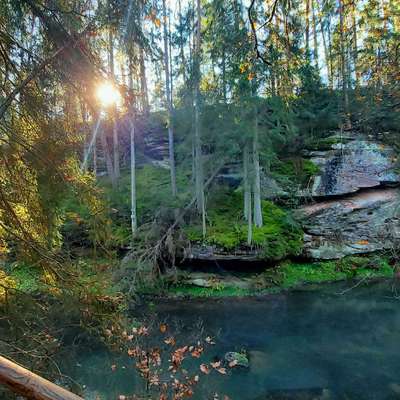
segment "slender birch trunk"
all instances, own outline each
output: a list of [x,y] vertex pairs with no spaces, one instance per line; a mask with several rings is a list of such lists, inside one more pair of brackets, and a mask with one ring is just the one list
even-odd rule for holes
[[172,194],[175,198],[177,194],[176,179],[175,159],[174,152],[174,135],[172,121],[172,114],[173,110],[170,81],[170,76],[169,51],[168,38],[167,25],[166,4],[166,0],[163,0],[163,13],[164,53],[165,86],[166,88],[166,97],[168,112],[168,130],[169,152],[170,175],[171,183]]
[[[131,158],[130,167],[130,171],[131,203],[131,223],[132,245],[133,247],[133,240],[137,230],[137,206],[136,183],[136,165],[135,142],[135,123],[134,106],[133,104],[129,121],[130,125],[130,154]],[[129,60],[129,89],[133,92],[133,65],[132,58],[130,55]]]
[[359,86],[360,78],[360,74],[358,66],[358,36],[357,31],[356,10],[356,2],[354,1],[351,8],[352,24],[353,47],[353,52],[352,50],[354,69],[355,78],[355,82],[356,90]]
[[200,110],[200,101],[201,103],[200,94],[200,70],[201,48],[201,5],[200,0],[196,0],[197,27],[195,47],[195,55],[194,59],[195,65],[195,138],[194,142],[195,144],[195,163],[196,167],[195,180],[196,189],[197,207],[198,211],[201,212],[202,218],[202,227],[203,237],[207,236],[206,235],[205,200],[204,195],[204,189],[203,166],[201,143]]
[[317,1],[315,0],[311,0],[312,2],[312,14],[313,34],[313,46],[314,48],[313,55],[315,67],[319,70],[319,66],[318,57],[319,59],[318,52],[318,37],[317,26],[315,10],[315,6],[314,1]]
[[146,115],[148,114],[150,110],[148,95],[148,88],[147,81],[145,64],[144,57],[144,52],[142,47],[140,47],[139,51],[139,55],[140,77],[140,82],[142,98],[142,106],[143,110]]
[[306,0],[306,4],[305,17],[306,21],[305,22],[306,27],[305,28],[305,32],[306,50],[306,57],[308,61],[310,58],[310,1],[312,0]]
[[349,103],[347,87],[348,80],[347,76],[346,59],[346,50],[344,40],[344,13],[343,0],[339,0],[339,21],[340,43],[340,51],[341,69],[342,87],[344,102],[344,110],[346,126],[350,123],[348,114],[349,110]]
[[251,189],[250,178],[249,163],[250,165],[249,158],[249,145],[247,141],[246,142],[243,151],[243,179],[244,201],[244,216],[246,220],[248,220],[249,214],[249,209],[251,213]]
[[257,227],[261,227],[263,224],[262,210],[261,199],[261,183],[260,174],[259,151],[258,124],[258,119],[257,108],[255,105],[254,137],[253,135],[253,153],[254,187],[254,223]]
[[105,159],[106,163],[107,171],[109,177],[114,188],[116,187],[116,179],[114,173],[113,161],[110,153],[107,141],[106,135],[106,131],[102,131],[104,132],[101,132],[101,142]]
[[332,89],[333,87],[333,81],[330,56],[328,45],[327,42],[326,34],[321,16],[321,10],[319,4],[319,0],[315,0],[317,8],[318,15],[317,20],[320,26],[323,45],[325,60],[326,67],[327,69],[327,73],[329,88]]
[[[117,123],[116,124],[117,116],[117,109],[115,104],[112,110],[112,117],[113,129],[112,127],[113,135],[113,156],[114,164],[113,162],[114,170],[114,176],[116,183],[120,176],[119,153],[119,145]],[[113,42],[114,40],[111,26],[108,33],[109,35],[109,72],[112,83],[115,81],[114,60],[114,49]]]

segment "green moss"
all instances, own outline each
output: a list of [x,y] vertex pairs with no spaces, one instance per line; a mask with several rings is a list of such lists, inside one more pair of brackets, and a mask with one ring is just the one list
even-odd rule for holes
[[343,135],[344,136],[337,135],[333,135],[328,137],[322,138],[318,138],[317,140],[313,140],[311,143],[306,143],[306,148],[310,150],[318,151],[322,151],[331,150],[333,145],[334,145],[347,142],[352,139],[351,137]]
[[303,162],[303,170],[307,178],[315,175],[319,174],[320,170],[320,168],[310,160],[309,159],[305,159]]
[[[301,250],[303,233],[299,226],[291,216],[289,211],[283,209],[269,201],[262,201],[263,227],[253,227],[253,247],[260,250],[263,258],[278,260],[288,256],[298,254]],[[243,204],[243,197],[241,193],[224,191],[219,193],[210,199],[209,203],[212,207],[208,213],[209,218],[205,243],[219,247],[227,251],[231,251],[238,248],[246,248],[247,234],[247,223],[244,219],[242,210]],[[202,242],[202,236],[201,227],[197,224],[193,224],[189,227],[185,228],[186,236],[193,242]]]
[[[170,176],[169,170],[164,168],[147,165],[137,169],[136,174],[137,208],[137,213],[141,223],[145,223],[154,218],[154,210],[172,210],[184,204],[187,199],[186,195],[179,195],[176,199],[171,195]],[[104,188],[106,197],[109,199],[111,206],[118,210],[120,216],[129,220],[130,214],[130,175],[129,171],[123,171],[120,178],[117,190],[113,189],[107,177],[101,181],[101,186]],[[181,174],[177,174],[177,183],[178,187],[187,187],[187,178]]]
[[38,269],[23,263],[14,263],[9,268],[10,272],[10,276],[16,281],[16,289],[21,291],[25,293],[33,293],[38,292],[44,288],[45,286],[42,280],[42,272]]
[[328,282],[356,278],[384,278],[393,277],[393,268],[389,265],[388,260],[384,257],[360,257],[351,256],[338,260],[309,263],[300,263],[286,262],[280,266],[279,273],[283,275],[281,286],[287,288],[297,286],[303,283],[313,283]]
[[232,297],[249,296],[256,293],[253,290],[230,287],[206,288],[189,285],[183,285],[181,286],[173,286],[168,290],[168,294],[176,296],[199,297]]
[[274,177],[280,182],[284,184],[290,182],[294,182],[303,185],[307,184],[311,177],[318,174],[320,171],[319,167],[311,161],[311,160],[299,157],[293,157],[288,159],[276,160],[271,164],[271,171]]

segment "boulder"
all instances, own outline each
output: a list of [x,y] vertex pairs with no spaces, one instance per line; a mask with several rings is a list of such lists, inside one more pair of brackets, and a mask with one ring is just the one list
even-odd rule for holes
[[361,189],[375,187],[383,185],[400,183],[400,176],[395,170],[397,160],[393,148],[383,144],[371,141],[363,137],[359,137],[346,142],[344,141],[332,144],[330,150],[309,152],[308,156],[312,162],[318,166],[320,171],[318,175],[314,177],[309,195],[313,197],[320,197],[344,195],[356,192]]
[[188,259],[212,261],[258,261],[262,259],[262,255],[260,251],[256,249],[250,250],[244,250],[238,249],[230,253],[223,250],[213,245],[200,245],[194,244],[188,248],[184,248],[184,257]]
[[235,368],[236,367],[240,367],[247,368],[249,367],[249,360],[246,354],[237,352],[227,352],[224,357],[225,362],[229,363],[227,364],[234,363]]
[[400,237],[400,190],[396,188],[381,188],[356,193],[346,198],[326,200],[310,205],[303,206],[300,210],[303,220],[303,227],[305,232],[304,241],[304,254],[313,259],[337,259],[349,255],[367,253],[397,247]]

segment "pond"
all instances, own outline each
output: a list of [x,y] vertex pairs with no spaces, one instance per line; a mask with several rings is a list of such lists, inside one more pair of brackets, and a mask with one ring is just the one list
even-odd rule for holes
[[[222,357],[228,351],[247,351],[250,363],[249,369],[232,368],[225,376],[214,371],[206,376],[198,370],[198,363],[187,368],[195,368],[200,377],[200,381],[196,388],[194,399],[212,399],[215,392],[219,393],[222,400],[226,394],[231,400],[302,399],[400,399],[400,299],[397,295],[397,284],[400,295],[400,283],[379,281],[352,287],[353,283],[330,284],[279,294],[255,298],[240,298],[177,300],[159,300],[151,309],[160,321],[167,321],[170,327],[176,331],[176,339],[182,343],[190,343],[201,328],[215,340],[215,345],[209,346],[204,355],[205,362]],[[78,381],[86,385],[88,392],[98,392],[103,399],[116,399],[119,394],[132,395],[140,384],[130,361],[126,358],[113,355],[104,351],[82,351],[70,373]],[[110,365],[116,366],[115,371],[111,371]]]

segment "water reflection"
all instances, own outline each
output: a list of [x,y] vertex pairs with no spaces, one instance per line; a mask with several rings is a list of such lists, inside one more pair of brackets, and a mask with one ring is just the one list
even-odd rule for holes
[[[228,351],[247,350],[251,367],[247,370],[233,370],[227,376],[212,374],[199,384],[195,399],[210,399],[215,392],[227,395],[233,400],[302,399],[400,399],[400,302],[393,291],[392,282],[376,282],[364,285],[339,295],[349,284],[339,284],[322,286],[314,290],[305,290],[253,299],[181,300],[160,301],[156,306],[158,318],[163,321],[167,320],[179,333],[179,341],[190,343],[201,329],[216,338],[216,345],[212,347],[205,357],[209,360],[221,358]],[[79,360],[81,366],[78,378],[91,388],[99,390],[108,399],[116,398],[119,393],[131,394],[139,387],[140,383],[128,361],[122,357],[118,360],[103,351],[92,354],[83,354]],[[109,374],[109,366],[116,363],[122,366],[114,374]]]

